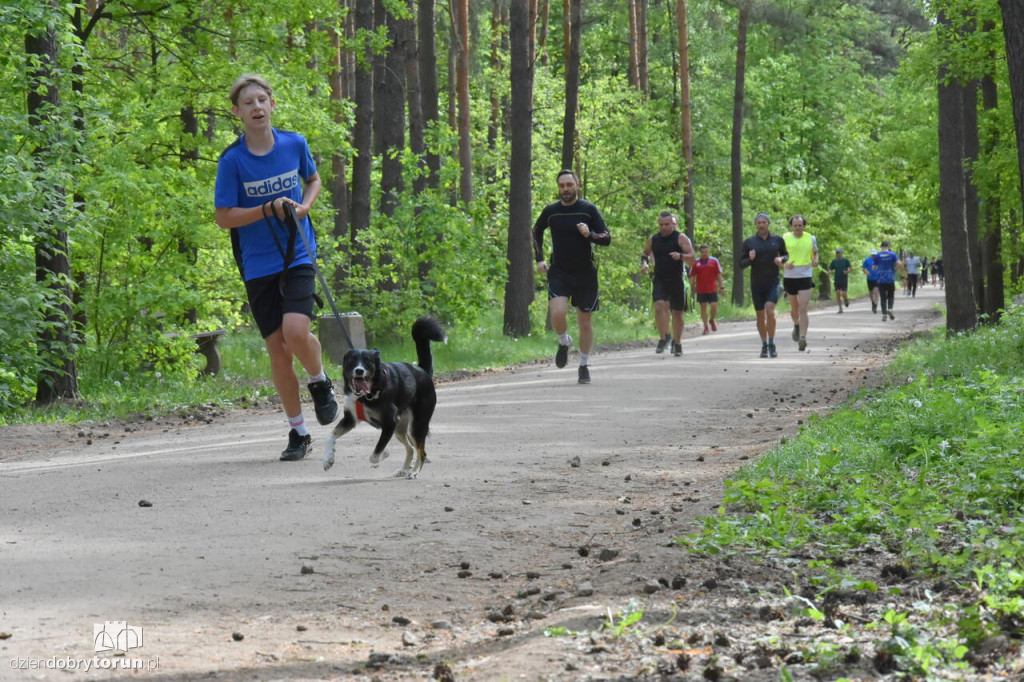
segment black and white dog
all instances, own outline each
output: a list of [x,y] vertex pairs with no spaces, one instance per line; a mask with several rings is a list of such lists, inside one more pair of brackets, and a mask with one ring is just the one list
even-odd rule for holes
[[425,442],[436,403],[436,395],[433,379],[433,360],[430,341],[446,342],[446,337],[440,323],[432,317],[422,316],[412,324],[412,337],[416,346],[418,366],[404,362],[382,362],[379,349],[350,349],[343,358],[344,408],[342,420],[336,425],[327,441],[323,464],[325,471],[333,467],[335,441],[354,428],[360,419],[381,430],[380,438],[370,458],[371,465],[376,466],[389,455],[386,447],[394,434],[406,448],[405,464],[393,474],[397,477],[416,478],[426,459]]

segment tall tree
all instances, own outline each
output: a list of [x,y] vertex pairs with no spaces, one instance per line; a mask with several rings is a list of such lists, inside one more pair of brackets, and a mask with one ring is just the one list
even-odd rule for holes
[[533,65],[531,61],[530,29],[528,12],[521,2],[514,1],[510,4],[509,23],[511,94],[510,108],[511,140],[509,190],[509,220],[507,254],[508,262],[508,276],[505,289],[504,322],[504,334],[511,336],[524,336],[530,333],[531,325],[529,308],[533,299],[534,285],[534,273],[531,240],[533,91]]
[[648,0],[637,0],[636,10],[637,36],[637,63],[638,87],[647,97],[650,93],[649,70],[649,41],[648,18]]
[[694,175],[692,129],[692,104],[690,92],[688,10],[686,0],[677,0],[677,21],[679,48],[678,75],[680,85],[681,103],[680,112],[684,165],[684,179],[683,210],[686,233],[692,242],[695,237],[694,212]]
[[569,11],[565,20],[567,49],[566,54],[565,87],[565,111],[563,121],[562,154],[562,169],[574,169],[576,133],[576,119],[579,106],[580,52],[582,13],[582,0],[566,0]]
[[45,406],[61,399],[75,399],[79,398],[72,299],[68,233],[63,223],[65,188],[59,180],[52,179],[58,176],[61,122],[59,85],[57,79],[59,55],[56,24],[61,11],[57,0],[47,0],[50,19],[25,35],[25,51],[27,62],[27,102],[28,122],[41,136],[32,151],[40,187],[44,188],[45,205],[38,216],[40,226],[35,245],[36,280],[45,294],[44,324],[38,335],[37,346],[42,363],[36,384],[36,402]]
[[372,147],[374,110],[373,91],[373,49],[370,37],[374,30],[374,0],[355,0],[355,30],[360,46],[355,77],[354,96],[355,118],[352,130],[352,139],[355,155],[352,162],[351,219],[351,238],[354,248],[353,253],[358,253],[359,234],[370,226],[371,210],[373,151]]
[[733,261],[732,298],[734,305],[742,306],[744,301],[743,271],[740,262],[740,254],[744,240],[743,209],[742,158],[741,154],[743,117],[744,89],[746,70],[747,33],[749,18],[749,8],[746,2],[740,2],[738,15],[732,129],[731,160],[732,231]]
[[[985,227],[982,245],[982,256],[985,281],[982,310],[990,324],[997,322],[1005,305],[1005,293],[1002,254],[1002,222],[1000,197],[993,193],[985,203],[983,221]],[[994,114],[998,109],[998,92],[996,82],[990,70],[982,80],[981,84],[983,108],[987,114]],[[1000,137],[998,128],[992,126],[988,135],[985,152],[986,156],[991,156],[998,150]],[[990,34],[995,28],[991,23],[987,23],[984,30]],[[994,66],[994,55],[990,52],[990,65]]]
[[[348,251],[350,246],[348,235],[350,220],[350,199],[347,176],[348,170],[348,158],[346,153],[338,151],[331,154],[332,177],[330,183],[330,193],[335,216],[332,234],[339,238],[339,248],[343,251]],[[349,58],[350,50],[342,48],[342,38],[352,36],[345,36],[332,28],[330,36],[334,57],[328,77],[329,87],[329,98],[333,106],[335,121],[340,124],[346,123],[347,115],[344,104],[348,99],[348,90],[352,75]],[[338,290],[345,276],[344,266],[340,262],[332,275],[334,288]],[[346,27],[351,25],[351,16],[346,18]]]
[[[966,206],[966,181],[963,168],[964,156],[964,85],[951,76],[949,65],[943,60],[939,65],[938,82],[939,188],[939,212],[946,285],[944,289],[947,309],[947,334],[974,329],[977,325],[977,307],[974,292],[972,266],[968,236]],[[940,36],[950,41],[951,24],[945,12],[939,11]]]
[[[435,26],[435,0],[418,0],[418,49],[421,104],[424,128],[429,128],[437,125],[439,121],[439,99]],[[438,187],[441,166],[440,157],[434,149],[430,147],[427,151],[427,165],[430,171],[427,180],[427,186]]]
[[1024,202],[1024,3],[1020,0],[999,0],[1002,16],[1010,85],[1016,141],[1020,186],[1021,201]]
[[627,82],[633,87],[639,89],[640,85],[638,59],[639,33],[637,19],[637,6],[640,0],[628,0],[627,9],[629,17],[629,37],[628,41],[629,51],[627,78]]
[[380,80],[375,90],[375,118],[379,123],[381,163],[381,203],[380,210],[383,215],[393,216],[402,187],[402,152],[405,146],[405,84],[407,48],[402,39],[403,31],[400,18],[388,10],[383,18],[389,44],[384,56],[383,67],[377,75]]
[[470,5],[469,0],[455,0],[455,29],[457,37],[456,86],[460,173],[459,188],[460,199],[467,204],[473,200],[472,150],[471,127],[471,102],[469,85],[470,65],[470,55],[469,24]]

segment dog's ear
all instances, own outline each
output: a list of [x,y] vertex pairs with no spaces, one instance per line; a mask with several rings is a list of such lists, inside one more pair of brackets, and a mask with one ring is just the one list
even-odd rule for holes
[[354,356],[355,352],[355,349],[350,348],[345,354],[343,358],[343,365],[345,365],[349,362],[350,358]]
[[369,351],[369,355],[374,368],[375,375],[379,374],[379,372],[381,361],[381,353],[379,349],[374,348]]

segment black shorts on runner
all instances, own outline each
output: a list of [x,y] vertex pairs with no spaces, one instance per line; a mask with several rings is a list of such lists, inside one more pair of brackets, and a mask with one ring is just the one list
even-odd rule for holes
[[571,305],[585,312],[594,312],[599,310],[598,281],[596,268],[581,272],[569,272],[564,270],[551,268],[547,274],[549,299],[561,297],[568,298]]
[[681,311],[685,310],[685,286],[683,280],[666,280],[655,278],[652,281],[652,301],[668,301],[670,310],[677,311]]
[[789,295],[795,296],[801,291],[809,290],[813,288],[813,280],[810,276],[803,278],[783,278],[783,283],[785,291]]
[[696,293],[696,303],[717,303],[719,299],[718,298],[718,292],[713,292],[709,293]]
[[835,290],[842,291],[846,291],[848,288],[848,280],[845,278],[841,279],[835,279],[833,285]]
[[755,311],[759,311],[764,310],[767,303],[778,304],[779,288],[777,279],[769,285],[765,284],[751,284],[751,298]]
[[313,319],[315,284],[315,272],[311,265],[306,264],[296,266],[290,269],[282,282],[280,273],[250,280],[245,283],[251,312],[263,338],[267,338],[282,326],[284,313],[301,313]]
[[868,279],[866,280],[867,284],[867,287],[869,292],[877,288],[877,281]]

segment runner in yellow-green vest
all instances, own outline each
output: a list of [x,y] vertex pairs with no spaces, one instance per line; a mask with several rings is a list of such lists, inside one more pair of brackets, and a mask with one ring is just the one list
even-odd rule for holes
[[809,323],[808,308],[813,282],[814,269],[818,266],[818,249],[815,237],[805,231],[806,219],[800,214],[792,216],[789,220],[791,231],[783,236],[789,256],[783,271],[783,284],[789,300],[791,316],[794,324],[792,339],[797,342],[799,350],[804,351],[808,345],[806,339]]

